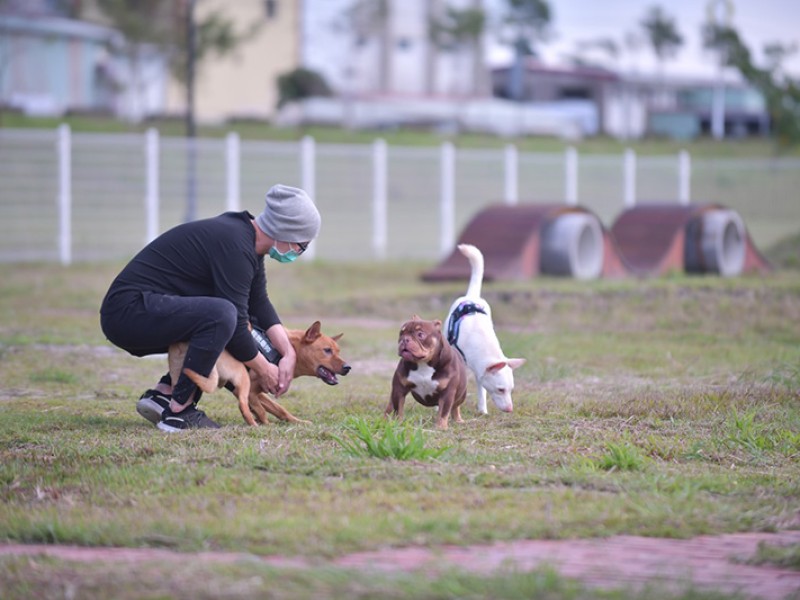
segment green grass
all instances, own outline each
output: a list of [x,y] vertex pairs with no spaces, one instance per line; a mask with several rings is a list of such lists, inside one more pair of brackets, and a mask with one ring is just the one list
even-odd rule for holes
[[[468,569],[440,572],[424,578],[400,573],[360,573],[356,571],[323,569],[278,569],[245,559],[225,565],[193,561],[178,570],[156,562],[137,563],[133,569],[129,564],[106,564],[92,568],[65,561],[49,559],[13,559],[0,559],[0,580],[5,583],[4,600],[27,600],[33,597],[59,598],[70,597],[127,600],[146,598],[183,598],[200,600],[226,598],[263,598],[317,600],[321,598],[450,599],[466,600],[488,598],[508,600],[528,600],[535,598],[570,600],[604,599],[609,600],[735,600],[743,596],[698,591],[689,586],[680,586],[676,589],[657,584],[647,585],[642,589],[592,590],[558,576],[551,568],[522,572],[506,569],[495,575],[483,576],[470,573]],[[162,585],[162,581],[171,581],[170,587]]]
[[341,436],[332,435],[333,439],[351,456],[356,457],[366,456],[381,459],[410,460],[425,460],[438,458],[450,449],[449,447],[433,448],[427,446],[427,436],[421,428],[411,426],[407,423],[399,423],[393,420],[383,419],[376,419],[369,421],[363,418],[349,418],[345,424],[345,433]]
[[749,564],[764,565],[764,564],[796,570],[800,570],[800,546],[780,546],[767,544],[763,543],[759,543],[758,550],[755,556],[749,560]]
[[[514,413],[476,414],[474,382],[470,380],[463,424],[452,423],[448,431],[434,431],[435,411],[409,400],[404,423],[382,420],[396,363],[395,342],[400,325],[413,314],[440,319],[465,283],[425,284],[418,277],[427,264],[342,265],[318,261],[269,270],[270,293],[287,326],[300,328],[319,318],[326,334],[344,333],[340,347],[353,369],[335,388],[307,378],[296,380],[282,403],[311,425],[272,424],[254,429],[244,425],[233,398],[223,390],[203,397],[203,407],[223,428],[166,436],[135,414],[135,400],[166,371],[165,359],[137,359],[110,346],[99,329],[98,305],[120,264],[0,265],[0,541],[300,555],[312,561],[355,551],[407,545],[471,544],[518,539],[566,539],[619,534],[676,537],[743,531],[774,531],[794,525],[800,492],[800,376],[800,274],[791,271],[732,279],[675,276],[656,280],[577,282],[550,278],[484,285],[506,353],[530,361],[515,372]],[[425,584],[444,589],[421,593],[421,578],[391,575],[371,582],[313,568],[303,584],[301,574],[281,572],[286,597],[325,595],[428,597],[482,597],[485,586],[498,585],[496,597],[598,597],[544,573],[514,575],[503,588],[498,577],[440,575]],[[43,594],[62,580],[97,581],[97,597],[107,596],[116,567],[108,567],[106,579],[88,567],[48,560],[2,559],[0,575],[12,598]],[[204,598],[240,575],[239,564],[203,570]],[[265,567],[240,584],[257,595],[278,577]],[[146,594],[183,597],[164,588],[148,587]],[[132,578],[120,575],[120,590],[134,589]],[[123,590],[115,597],[136,597]]]
[[[616,140],[602,136],[578,141],[567,141],[543,136],[508,139],[487,134],[462,134],[454,136],[412,128],[402,128],[391,131],[349,130],[324,126],[312,126],[296,128],[275,127],[265,122],[235,122],[221,125],[199,125],[197,134],[202,137],[218,138],[235,131],[243,140],[295,141],[309,134],[321,143],[372,143],[377,136],[385,139],[390,145],[413,146],[440,145],[444,139],[449,139],[461,148],[500,148],[511,141],[523,152],[562,152],[569,146],[574,146],[583,154],[619,154],[629,147],[643,155],[675,155],[686,148],[696,157],[766,157],[775,155],[776,145],[768,138],[719,141],[704,137],[693,141],[675,141],[657,138],[629,141]],[[151,127],[158,129],[163,136],[184,136],[185,126],[181,119],[170,119],[150,123],[132,124],[110,118],[79,116],[60,118],[27,117],[18,113],[2,114],[2,126],[10,128],[43,128],[54,129],[63,123],[68,123],[74,132],[105,133],[141,132]],[[792,148],[791,154],[800,156],[800,148]]]

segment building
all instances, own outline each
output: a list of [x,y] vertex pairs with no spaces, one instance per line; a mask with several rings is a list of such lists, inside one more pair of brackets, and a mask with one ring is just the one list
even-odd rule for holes
[[[195,118],[199,123],[219,123],[238,118],[269,120],[289,125],[318,122],[356,127],[433,127],[448,131],[484,131],[506,136],[555,135],[574,139],[601,133],[628,140],[650,134],[686,139],[710,132],[715,81],[649,77],[580,64],[563,66],[545,65],[530,57],[519,65],[500,65],[490,71],[486,58],[490,27],[477,36],[434,38],[430,25],[442,22],[448,11],[482,11],[485,0],[204,0],[195,2],[195,24],[217,12],[232,24],[236,34],[249,33],[233,52],[220,56],[209,54],[198,63],[194,94]],[[136,122],[149,115],[185,115],[187,101],[186,89],[170,73],[165,56],[156,47],[136,47],[111,27],[92,0],[73,2],[46,0],[6,0],[0,13],[0,103],[34,114],[63,114],[68,111],[107,112]],[[726,82],[725,130],[727,135],[763,135],[769,131],[769,119],[759,93],[739,81]],[[277,78],[301,66],[322,74],[337,96],[324,102],[306,102],[279,112]],[[191,0],[173,0],[165,18],[179,18]],[[79,7],[85,22],[68,18],[68,6]]]
[[[607,69],[582,65],[556,67],[544,64],[529,58],[523,65],[520,102],[527,105],[549,106],[556,113],[575,111],[581,106],[584,113],[590,105],[596,112],[596,124],[584,118],[583,135],[593,135],[599,133],[622,139],[637,139],[648,135],[684,139],[711,134],[713,98],[720,81],[698,78],[671,77],[665,78],[641,75],[620,74]],[[769,134],[769,118],[763,96],[754,88],[738,80],[729,79],[724,82],[724,131],[727,138]],[[509,97],[514,75],[512,64],[492,70],[493,91],[497,97]]]
[[70,112],[88,112],[132,116],[131,111],[153,109],[162,106],[165,67],[161,56],[151,55],[141,64],[144,84],[135,89],[120,83],[130,79],[130,66],[113,53],[113,49],[121,46],[124,38],[115,30],[95,24],[54,16],[23,12],[15,14],[0,14],[0,102],[4,107],[20,110],[32,115],[55,116]]
[[[252,31],[252,36],[229,55],[221,57],[210,56],[198,67],[195,89],[195,115],[198,122],[215,123],[234,118],[270,119],[274,115],[278,101],[277,77],[302,65],[302,44],[300,14],[301,0],[205,0],[196,4],[196,22],[217,10],[233,23],[236,32]],[[164,109],[168,113],[184,113],[186,105],[185,88],[172,79],[168,87]]]
[[[185,88],[170,74],[165,55],[154,46],[129,44],[90,0],[80,3],[81,11],[67,12],[68,3],[29,0],[8,2],[0,14],[0,104],[34,115],[58,116],[70,112],[105,113],[136,121],[151,115],[184,114],[186,105]],[[237,33],[249,31],[253,34],[231,54],[221,57],[211,56],[198,65],[195,95],[196,119],[203,122],[220,122],[233,117],[270,119],[278,101],[277,77],[301,65],[300,0],[205,0],[196,4],[196,22],[217,11],[232,22]],[[171,5],[179,9],[186,6],[185,1]],[[79,13],[85,20],[69,18]]]

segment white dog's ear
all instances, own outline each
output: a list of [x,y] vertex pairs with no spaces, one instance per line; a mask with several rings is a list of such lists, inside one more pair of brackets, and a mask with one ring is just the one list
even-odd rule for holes
[[521,358],[511,358],[506,360],[509,366],[512,370],[517,368],[525,364],[526,360],[527,359]]

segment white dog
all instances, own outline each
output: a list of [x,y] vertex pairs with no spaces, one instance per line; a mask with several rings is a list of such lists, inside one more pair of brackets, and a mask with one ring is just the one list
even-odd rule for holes
[[471,270],[471,275],[466,294],[455,300],[451,306],[446,320],[448,341],[461,352],[467,365],[474,374],[477,386],[477,411],[482,414],[487,414],[486,392],[488,391],[496,406],[505,413],[513,410],[512,393],[514,386],[513,370],[525,363],[525,358],[506,358],[495,332],[491,315],[491,308],[487,301],[480,296],[484,272],[484,261],[482,253],[477,247],[467,244],[460,244],[457,249],[469,259]]

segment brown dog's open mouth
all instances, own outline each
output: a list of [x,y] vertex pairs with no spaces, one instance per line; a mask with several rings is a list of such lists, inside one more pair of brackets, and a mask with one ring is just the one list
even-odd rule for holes
[[338,385],[338,380],[336,374],[330,370],[323,366],[319,366],[316,371],[317,377],[324,381],[327,385]]
[[418,356],[413,352],[409,349],[405,348],[398,352],[398,354],[403,360],[415,362],[419,361],[423,356]]

